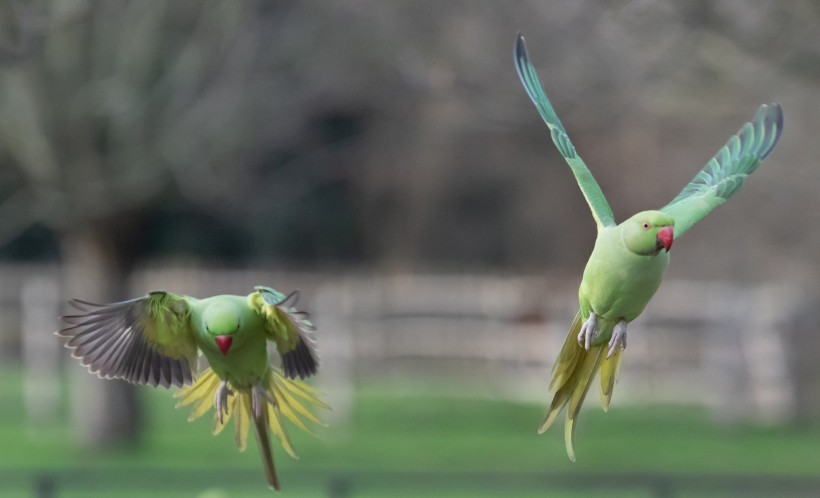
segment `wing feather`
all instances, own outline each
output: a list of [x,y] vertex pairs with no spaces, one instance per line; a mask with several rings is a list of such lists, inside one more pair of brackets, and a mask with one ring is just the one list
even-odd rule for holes
[[534,67],[529,58],[523,36],[519,33],[514,54],[516,71],[527,93],[550,130],[553,142],[570,167],[599,227],[604,226],[612,226],[616,224],[612,211],[600,187],[584,162],[578,154],[565,129],[554,110],[551,103],[543,89]]
[[144,297],[116,303],[98,304],[80,300],[73,300],[68,303],[80,313],[61,317],[66,326],[56,334],[66,339],[65,346],[73,351],[72,355],[92,372],[103,378],[120,378],[132,383],[166,387],[188,385],[193,380],[196,352],[194,335],[190,327],[187,298],[163,292],[153,292]]
[[776,103],[760,106],[751,122],[745,123],[741,128],[707,163],[671,202],[659,210],[670,214],[675,220],[675,237],[679,238],[697,222],[718,206],[722,204],[739,190],[743,182],[773,150],[783,130],[783,113],[780,105]]
[[294,307],[298,298],[298,290],[286,295],[269,287],[257,286],[249,297],[252,308],[265,319],[269,339],[274,341],[281,356],[283,369],[286,377],[293,379],[298,378],[303,379],[315,374],[318,368],[318,355],[316,349],[316,342],[312,332],[316,329],[308,318],[307,313],[298,310]]

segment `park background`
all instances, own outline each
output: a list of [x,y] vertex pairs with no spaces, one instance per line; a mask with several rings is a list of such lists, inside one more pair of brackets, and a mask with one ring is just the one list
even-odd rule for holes
[[[212,438],[208,419],[188,423],[169,392],[96,379],[76,364],[53,336],[68,297],[111,302],[162,288],[199,297],[226,292],[245,294],[258,284],[302,292],[301,306],[314,315],[323,365],[315,384],[334,408],[315,437],[291,430],[300,461],[274,448],[285,493],[290,496],[815,496],[820,484],[820,342],[817,325],[820,230],[820,140],[820,6],[816,2],[492,1],[176,1],[4,0],[0,10],[0,496],[77,497],[242,497],[268,494],[255,448],[238,454],[228,433]],[[591,392],[579,424],[574,464],[565,455],[561,427],[535,436],[549,396],[546,389],[553,360],[575,311],[577,285],[596,233],[587,206],[514,72],[511,52],[517,32],[525,33],[532,60],[569,134],[601,185],[618,219],[668,202],[762,103],[782,103],[786,129],[775,151],[738,194],[675,244],[665,284],[631,332],[620,383],[606,415]]]

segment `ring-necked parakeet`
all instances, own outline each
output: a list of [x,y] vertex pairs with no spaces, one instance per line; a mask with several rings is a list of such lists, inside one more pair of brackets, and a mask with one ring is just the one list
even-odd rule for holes
[[555,395],[539,430],[541,434],[550,427],[563,407],[568,405],[565,428],[565,442],[569,459],[575,460],[573,443],[576,418],[584,398],[600,368],[600,398],[603,409],[608,409],[626,345],[627,325],[641,313],[659,286],[669,260],[669,251],[675,237],[679,237],[716,207],[722,204],[739,189],[743,182],[772,151],[783,129],[783,116],[780,104],[761,105],[751,123],[746,123],[671,202],[658,210],[643,211],[618,224],[603,193],[585,164],[577,153],[543,89],[528,56],[523,37],[519,33],[514,53],[516,70],[529,96],[549,128],[553,142],[570,167],[590,207],[597,226],[597,237],[579,288],[579,309],[554,366],[549,390]]
[[[62,317],[67,326],[56,333],[68,339],[65,344],[89,371],[103,378],[122,379],[132,383],[166,387],[187,385],[175,395],[182,398],[176,407],[194,405],[189,421],[199,417],[215,405],[214,434],[219,433],[233,415],[236,445],[243,451],[246,446],[249,422],[253,422],[268,484],[276,490],[281,489],[275,470],[268,428],[274,433],[291,456],[296,456],[281,420],[282,415],[300,428],[310,431],[300,417],[315,423],[320,422],[304,404],[328,408],[318,397],[315,390],[299,380],[316,373],[318,365],[312,333],[314,329],[306,314],[293,308],[299,293],[294,292],[287,296],[273,289],[259,286],[249,296],[223,295],[200,299],[158,291],[136,299],[110,304],[95,304],[79,300],[69,301],[80,313]],[[267,342],[272,340],[281,356],[283,371],[269,363]],[[198,350],[206,357],[210,368],[196,377]]]

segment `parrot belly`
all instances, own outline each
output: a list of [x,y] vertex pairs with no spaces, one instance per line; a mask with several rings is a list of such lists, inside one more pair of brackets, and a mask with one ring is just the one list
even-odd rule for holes
[[628,250],[621,238],[621,232],[617,227],[601,228],[592,253],[585,269],[579,291],[579,300],[582,317],[585,321],[592,312],[599,317],[599,330],[594,344],[600,344],[609,341],[614,326],[621,320],[629,322],[635,319],[643,310],[660,285],[669,260],[668,253],[664,251],[652,256],[637,255]]
[[265,336],[260,333],[253,337],[248,337],[240,347],[231,348],[226,356],[219,352],[215,353],[211,351],[203,350],[210,366],[219,378],[228,381],[232,387],[239,389],[251,388],[258,381],[267,382],[269,374],[269,364]]

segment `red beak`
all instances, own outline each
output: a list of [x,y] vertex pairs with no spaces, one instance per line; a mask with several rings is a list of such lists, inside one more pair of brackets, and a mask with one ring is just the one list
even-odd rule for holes
[[665,226],[658,231],[657,237],[658,245],[658,249],[663,248],[668,252],[670,250],[674,240],[674,232],[672,226]]
[[232,335],[221,335],[215,337],[215,341],[218,347],[223,354],[223,355],[227,355],[232,343]]

